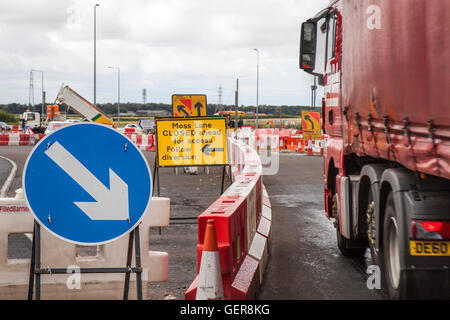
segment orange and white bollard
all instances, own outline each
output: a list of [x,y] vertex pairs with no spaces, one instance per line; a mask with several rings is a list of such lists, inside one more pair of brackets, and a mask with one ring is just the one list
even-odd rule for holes
[[324,154],[323,141],[321,140],[320,139],[319,144],[320,149],[319,154],[321,156],[325,155]]
[[304,140],[302,139],[298,139],[298,142],[297,153],[304,153],[305,151],[304,144]]
[[312,143],[311,139],[308,139],[308,142],[306,155],[310,156],[314,155]]
[[224,300],[224,295],[221,270],[219,253],[218,248],[215,224],[214,219],[209,219],[207,223],[200,267],[197,291],[196,294],[196,300]]

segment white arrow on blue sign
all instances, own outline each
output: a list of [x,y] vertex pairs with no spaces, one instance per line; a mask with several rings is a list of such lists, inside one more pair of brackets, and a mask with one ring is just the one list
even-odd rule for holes
[[114,241],[135,228],[149,209],[152,192],[151,173],[146,160],[140,150],[126,137],[114,129],[100,124],[82,123],[64,127],[47,136],[37,144],[30,154],[25,165],[23,175],[23,186],[28,207],[40,225],[59,238],[71,243],[86,245],[99,245]]

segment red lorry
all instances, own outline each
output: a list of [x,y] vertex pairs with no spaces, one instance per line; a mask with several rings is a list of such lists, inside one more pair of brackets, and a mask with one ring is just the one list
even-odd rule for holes
[[382,271],[382,285],[391,298],[416,298],[449,297],[450,293],[450,52],[450,0],[339,0],[332,1],[328,7],[302,24],[300,54],[300,68],[317,77],[324,90],[322,113],[325,133],[330,136],[324,150],[324,197],[326,215],[335,221],[338,246],[344,255],[357,255],[369,248],[374,262]]

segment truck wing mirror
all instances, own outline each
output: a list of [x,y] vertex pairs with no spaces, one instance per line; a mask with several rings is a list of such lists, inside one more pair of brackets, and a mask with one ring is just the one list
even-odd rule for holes
[[311,73],[315,70],[316,50],[317,28],[316,23],[310,22],[306,22],[302,24],[301,32],[300,51],[300,68],[307,72]]

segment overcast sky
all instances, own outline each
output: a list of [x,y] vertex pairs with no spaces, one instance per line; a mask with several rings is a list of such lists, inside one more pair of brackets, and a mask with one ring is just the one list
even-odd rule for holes
[[[257,53],[252,48],[258,48],[260,52],[260,80],[259,103],[278,105],[309,105],[311,98],[310,86],[314,78],[298,69],[300,24],[326,6],[330,0],[94,0],[0,0],[0,103],[28,103],[30,69],[44,70],[44,88],[47,93],[47,102],[53,102],[62,83],[69,85],[87,99],[93,101],[94,4],[98,2],[97,13],[97,103],[117,102],[117,72],[106,66],[116,66],[121,68],[121,102],[142,102],[142,89],[147,88],[147,102],[171,103],[171,94],[199,93],[208,95],[208,103],[218,103],[218,85],[223,87],[223,104],[234,104],[235,79],[239,78],[240,93],[239,104],[256,105],[256,69]],[[41,102],[41,73],[34,72],[34,100],[36,104]]]

